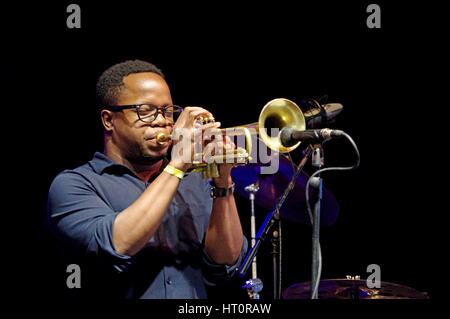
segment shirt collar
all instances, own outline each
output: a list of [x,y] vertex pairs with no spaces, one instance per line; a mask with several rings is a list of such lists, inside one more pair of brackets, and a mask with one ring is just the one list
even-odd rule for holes
[[117,164],[107,157],[107,156],[100,152],[96,152],[93,158],[89,163],[93,169],[97,174],[101,174],[103,173],[105,169],[110,168],[108,167],[118,166],[126,168],[125,166],[118,164]]
[[[129,168],[121,164],[118,164],[114,162],[104,154],[100,152],[96,152],[93,158],[89,163],[93,169],[97,174],[102,174],[106,169],[110,169],[125,170],[130,173],[134,174]],[[163,172],[162,171],[168,163],[168,160],[165,156],[163,159],[163,164],[159,173]]]

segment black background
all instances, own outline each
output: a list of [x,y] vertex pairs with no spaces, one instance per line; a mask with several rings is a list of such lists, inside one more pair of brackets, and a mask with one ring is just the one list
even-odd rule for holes
[[[213,3],[199,1],[178,3],[126,2],[120,4],[80,2],[82,29],[67,29],[66,23],[68,3],[20,5],[5,10],[2,29],[6,40],[4,66],[13,85],[7,92],[13,103],[4,120],[13,127],[5,132],[5,171],[13,176],[12,197],[6,199],[11,216],[16,217],[12,244],[6,244],[15,251],[11,262],[13,289],[42,296],[54,297],[64,293],[65,269],[54,256],[51,243],[43,228],[47,189],[54,176],[63,169],[76,167],[91,159],[94,151],[102,149],[102,131],[95,110],[95,83],[101,72],[114,63],[137,58],[154,63],[162,69],[171,88],[174,102],[180,105],[201,105],[211,110],[224,127],[256,121],[263,105],[273,98],[284,97],[300,103],[304,98],[328,96],[328,101],[343,103],[344,109],[332,127],[344,130],[353,137],[361,152],[361,166],[357,171],[328,173],[324,177],[325,187],[335,194],[340,206],[340,216],[334,225],[322,228],[323,279],[357,275],[367,278],[366,267],[370,264],[381,265],[381,280],[410,286],[436,297],[445,265],[436,249],[438,231],[437,227],[446,208],[439,202],[443,197],[435,178],[441,173],[437,168],[443,164],[433,128],[443,110],[430,99],[444,93],[436,87],[429,88],[442,68],[437,59],[442,54],[435,15],[442,7],[420,7],[404,4],[396,7],[380,1],[382,29],[367,29],[366,22],[368,1],[354,2],[301,4],[295,3],[246,4],[224,1]],[[285,221],[284,226],[283,287],[310,279],[310,230],[308,226]],[[352,149],[345,141],[339,140],[325,144],[326,165],[352,165],[355,159]],[[266,285],[262,298],[271,299],[270,244],[265,244],[261,249],[260,276]],[[249,204],[245,198],[238,198],[241,218],[246,234],[249,229]],[[267,212],[258,208],[258,226]]]

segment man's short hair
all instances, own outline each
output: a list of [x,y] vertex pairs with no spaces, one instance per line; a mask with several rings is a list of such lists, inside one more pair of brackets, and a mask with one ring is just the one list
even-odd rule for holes
[[99,109],[108,106],[115,105],[118,96],[121,90],[124,86],[123,78],[131,74],[147,72],[152,72],[157,74],[164,78],[164,75],[160,69],[151,63],[139,60],[130,60],[116,64],[105,70],[99,78],[96,85],[96,97]]

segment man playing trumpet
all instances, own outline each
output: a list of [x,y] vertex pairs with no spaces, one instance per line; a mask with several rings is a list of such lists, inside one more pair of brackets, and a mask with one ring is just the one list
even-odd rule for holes
[[[186,161],[186,141],[190,148],[189,154],[195,155],[195,135],[217,130],[221,123],[215,122],[199,126],[195,124],[199,117],[212,118],[212,113],[200,107],[187,107],[183,110],[173,104],[169,88],[161,71],[153,64],[136,60],[116,64],[101,74],[97,84],[97,93],[104,132],[104,152],[95,154],[91,161],[80,167],[60,173],[54,180],[49,190],[48,207],[49,220],[62,244],[81,267],[82,281],[80,292],[87,296],[125,298],[207,298],[206,285],[214,285],[231,279],[240,265],[247,248],[233,194],[233,182],[230,174],[233,163],[218,164],[219,176],[208,182],[198,173],[187,173],[192,167],[192,160]],[[234,144],[226,138],[201,138],[206,151],[234,148]],[[192,134],[193,138],[157,140],[162,133],[168,136],[178,130]],[[167,159],[168,149],[173,146],[172,157]]]

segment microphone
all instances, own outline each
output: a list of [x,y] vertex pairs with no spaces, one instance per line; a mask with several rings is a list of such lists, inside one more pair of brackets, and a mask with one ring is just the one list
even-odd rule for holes
[[292,128],[287,127],[283,128],[279,134],[280,139],[283,146],[288,147],[292,146],[299,142],[309,143],[307,144],[321,143],[331,139],[343,136],[344,131],[338,130],[332,130],[327,128],[321,129],[312,129],[300,131]]
[[[342,111],[343,105],[339,103],[328,103],[320,106],[320,107],[313,108],[303,113],[305,117],[306,123],[308,127],[316,127],[317,125],[321,125],[328,124],[334,122],[334,118]],[[316,101],[316,105],[319,105],[317,102]]]

